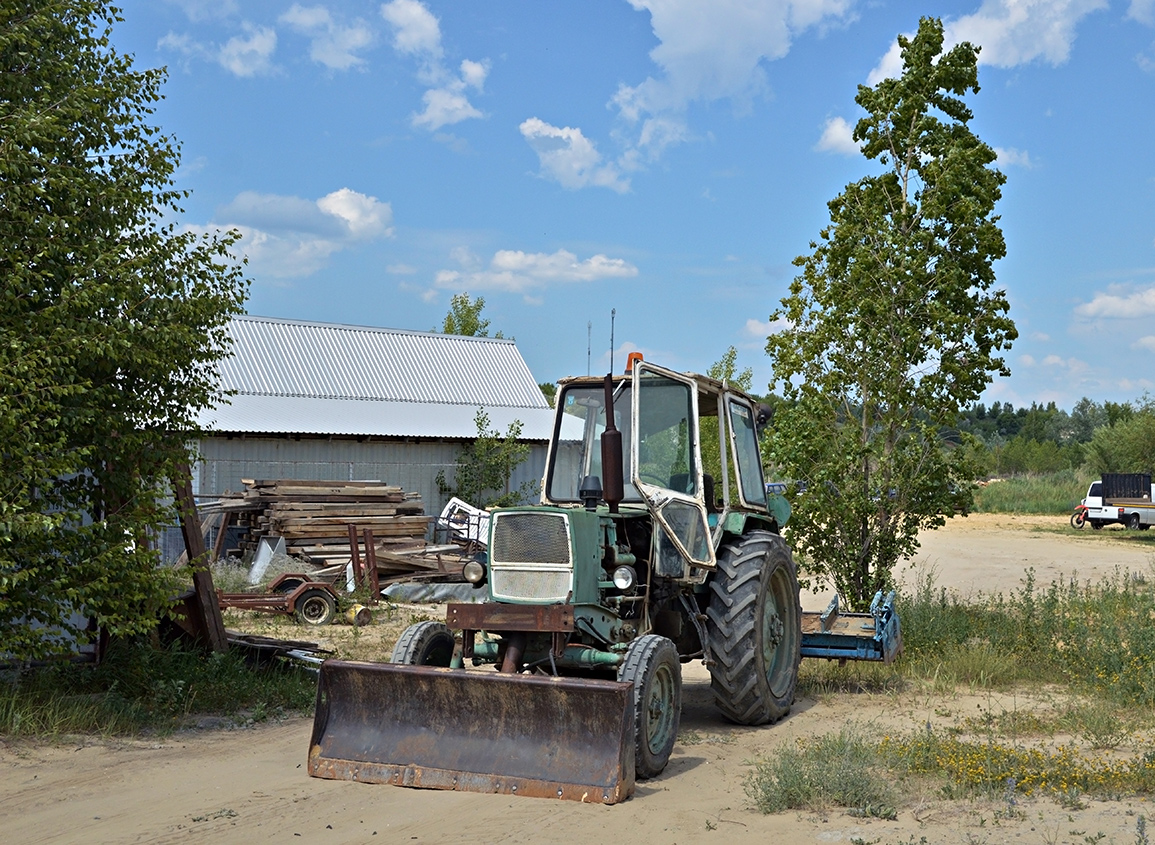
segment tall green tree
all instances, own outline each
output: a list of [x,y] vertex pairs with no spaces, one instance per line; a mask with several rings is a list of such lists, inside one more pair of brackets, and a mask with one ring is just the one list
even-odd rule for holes
[[753,375],[752,369],[748,367],[739,372],[736,365],[737,349],[730,345],[720,360],[711,365],[707,372],[709,377],[724,381],[746,392],[750,392],[752,387]]
[[444,470],[438,472],[436,480],[440,491],[443,495],[456,497],[476,507],[504,507],[525,503],[538,493],[538,483],[533,480],[526,481],[517,488],[511,487],[511,477],[515,469],[529,457],[530,445],[519,441],[523,424],[516,420],[510,423],[504,435],[497,430],[490,430],[490,418],[483,408],[479,408],[475,414],[476,438],[463,447],[457,459],[452,483],[447,480]]
[[[481,317],[486,302],[484,297],[471,298],[467,291],[452,296],[449,309],[443,322],[441,333],[475,337],[488,337],[490,321]],[[500,330],[493,336],[501,340],[504,336]]]
[[25,659],[68,648],[67,640],[50,632],[86,636],[65,618],[71,610],[91,614],[111,633],[134,633],[153,626],[172,589],[157,573],[157,554],[149,548],[149,529],[172,518],[162,501],[177,465],[188,460],[198,412],[214,401],[217,361],[227,354],[226,322],[241,311],[247,288],[241,272],[227,254],[235,236],[199,236],[183,231],[175,221],[183,195],[172,186],[179,159],[177,143],[150,122],[165,72],[137,69],[109,43],[119,12],[101,0],[28,0],[0,3],[0,652]]
[[1005,293],[997,288],[993,264],[1006,250],[994,210],[1005,178],[994,166],[995,152],[968,127],[972,114],[962,97],[977,90],[977,48],[966,42],[944,52],[942,21],[924,17],[914,38],[898,37],[903,66],[901,75],[858,90],[856,101],[866,112],[853,131],[865,158],[878,164],[878,172],[851,184],[829,204],[830,222],[808,254],[794,261],[801,270],[771,320],[784,320],[789,328],[768,337],[767,352],[787,401],[780,409],[769,447],[771,461],[808,486],[796,499],[789,530],[793,545],[803,552],[808,574],[831,582],[852,606],[862,607],[877,590],[891,586],[894,564],[916,550],[918,530],[942,526],[945,517],[969,506],[971,476],[961,449],[950,449],[940,436],[942,428],[955,425],[961,408],[975,402],[995,374],[1010,374],[1000,353],[1017,337]]
[[1111,425],[1096,428],[1085,450],[1086,466],[1089,471],[1097,475],[1109,472],[1155,472],[1155,397],[1146,395],[1128,408],[1129,413]]

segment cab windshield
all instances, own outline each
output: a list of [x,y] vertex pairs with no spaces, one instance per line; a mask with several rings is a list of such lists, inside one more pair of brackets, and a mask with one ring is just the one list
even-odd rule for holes
[[[547,498],[559,502],[579,502],[578,490],[581,479],[589,474],[603,479],[600,436],[606,427],[604,385],[594,385],[576,385],[563,387],[557,400],[563,412],[558,417],[555,443],[547,473]],[[630,442],[630,423],[632,388],[627,380],[616,385],[614,391],[614,420],[625,444]],[[628,445],[623,456],[624,502],[642,502],[641,496],[630,481],[632,474]]]

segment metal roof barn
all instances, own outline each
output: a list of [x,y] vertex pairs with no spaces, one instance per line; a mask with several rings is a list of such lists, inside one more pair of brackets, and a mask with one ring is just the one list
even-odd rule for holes
[[235,393],[200,419],[203,426],[219,432],[315,434],[470,439],[476,435],[474,417],[479,406],[485,409],[494,428],[504,431],[514,419],[521,421],[523,440],[549,440],[552,412],[513,341],[246,316],[232,320],[233,354],[220,365],[222,388]]
[[514,471],[510,487],[541,478],[554,414],[512,340],[468,337],[380,328],[243,316],[231,321],[232,354],[220,366],[223,403],[200,416],[208,435],[199,444],[201,458],[193,488],[204,497],[242,489],[241,478],[288,478],[330,480],[379,479],[421,493],[427,512],[438,512],[445,498],[436,485],[437,472],[443,470],[451,480],[461,446],[477,436],[475,417],[480,407],[490,417],[489,429],[503,435],[513,421],[522,423],[521,439],[532,445],[529,459]]

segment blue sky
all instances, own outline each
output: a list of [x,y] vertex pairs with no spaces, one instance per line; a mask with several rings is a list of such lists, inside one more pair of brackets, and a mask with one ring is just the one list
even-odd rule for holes
[[828,220],[827,202],[872,168],[851,143],[857,85],[875,81],[894,67],[896,34],[914,32],[921,14],[942,17],[950,40],[980,43],[980,93],[970,96],[976,134],[996,149],[1007,183],[998,209],[1009,252],[996,266],[1021,336],[1007,355],[1013,376],[994,382],[984,399],[1014,402],[1134,399],[1155,388],[1155,0],[997,0],[925,3],[840,0],[491,0],[481,3],[422,0],[299,2],[264,0],[122,0],[125,21],[114,30],[113,43],[143,67],[168,66],[169,80],[155,120],[184,145],[177,186],[191,191],[181,223],[198,229],[235,226],[246,235],[252,314],[420,330],[439,328],[453,293],[483,296],[492,328],[514,336],[538,382],[586,372],[588,342],[595,374],[609,368],[610,310],[616,308],[616,369],[633,350],[674,369],[703,371],[733,344],[761,392],[772,377],[763,351],[771,314],[794,276],[793,265]]

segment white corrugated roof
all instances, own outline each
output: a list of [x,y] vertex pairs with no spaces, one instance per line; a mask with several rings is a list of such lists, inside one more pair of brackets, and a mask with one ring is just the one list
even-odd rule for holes
[[221,406],[202,415],[202,426],[223,432],[338,434],[467,438],[476,436],[475,413],[482,406],[490,418],[491,428],[504,432],[511,421],[520,419],[526,439],[549,439],[553,413],[513,341],[388,329],[243,316],[231,321],[232,355],[220,364],[223,389],[236,392]]

